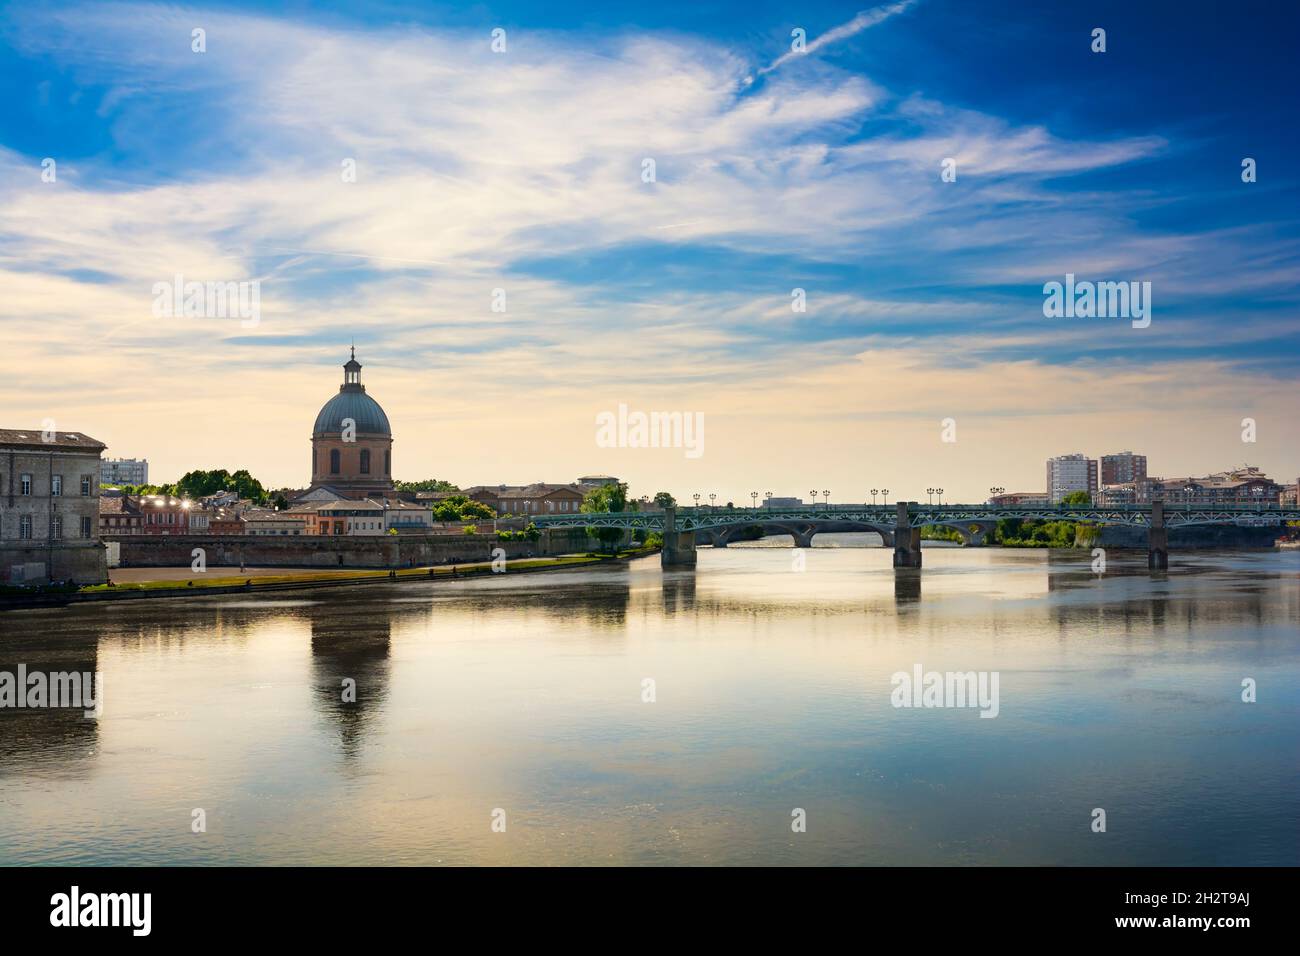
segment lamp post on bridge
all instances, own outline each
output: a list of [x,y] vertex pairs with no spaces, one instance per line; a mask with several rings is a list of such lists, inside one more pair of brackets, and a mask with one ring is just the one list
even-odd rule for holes
[[765,493],[765,505],[770,509],[770,500],[773,496],[773,494],[770,490]]
[[824,490],[823,493],[824,504],[828,511],[830,510],[829,497],[829,490]]
[[710,493],[709,495],[711,511],[714,507],[714,503],[716,498],[716,494]]
[[818,493],[816,490],[811,490],[810,494],[813,500],[813,507],[815,510],[816,504],[816,500]]
[[886,506],[888,503],[887,498],[889,493],[889,489],[885,488],[881,488],[882,500],[882,504]]
[[750,493],[753,504],[753,510],[757,511],[757,503],[756,505],[758,494],[757,490]]
[[933,497],[935,490],[934,488],[927,488],[928,504],[933,506]]
[[942,500],[943,488],[937,488],[936,493],[939,499],[938,503],[942,507]]
[[872,502],[873,508],[876,504],[876,499],[879,489],[873,488],[870,492],[872,496]]
[[700,497],[702,496],[699,493],[696,493],[692,496],[695,502],[695,506],[698,510]]
[[990,494],[990,504],[995,504],[997,503],[993,500],[1004,492],[1006,488],[994,486],[989,488]]

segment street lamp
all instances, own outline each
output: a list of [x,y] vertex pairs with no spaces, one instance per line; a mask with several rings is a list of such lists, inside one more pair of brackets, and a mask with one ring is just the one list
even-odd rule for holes
[[934,488],[927,488],[928,503],[932,505],[933,503]]
[[876,498],[879,490],[875,488],[871,489],[872,501],[874,507],[876,503]]
[[765,504],[767,508],[771,508],[770,504],[770,500],[773,496],[773,494],[770,490],[765,493]]
[[700,507],[699,506],[699,501],[701,497],[700,493],[695,493],[693,496],[695,503],[696,508]]
[[756,500],[757,502],[758,493],[757,491],[753,491],[750,493],[753,504],[753,508],[756,512],[757,507]]
[[939,504],[942,505],[942,500],[943,488],[937,488],[936,493],[939,499]]
[[883,497],[882,500],[882,504],[887,505],[887,498],[889,493],[889,489],[885,488],[881,488],[881,493]]
[[709,496],[711,509],[714,507],[714,503],[716,498],[716,494],[710,492]]
[[829,490],[824,490],[823,493],[825,506],[829,511]]
[[816,505],[816,498],[819,493],[815,490],[811,490],[810,494],[813,500],[813,504],[814,510]]

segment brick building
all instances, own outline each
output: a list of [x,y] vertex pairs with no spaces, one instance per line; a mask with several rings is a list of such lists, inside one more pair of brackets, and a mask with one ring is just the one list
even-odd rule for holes
[[391,426],[383,409],[366,391],[360,380],[361,364],[356,361],[354,348],[351,358],[344,366],[345,377],[338,393],[322,407],[312,428],[311,485],[297,500],[327,503],[339,499],[360,499],[375,495],[393,495]]

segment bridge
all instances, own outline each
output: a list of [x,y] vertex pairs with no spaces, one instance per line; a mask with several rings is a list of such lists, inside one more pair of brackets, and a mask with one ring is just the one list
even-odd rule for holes
[[1175,505],[1157,501],[1147,505],[1098,506],[1094,505],[1025,506],[942,504],[935,505],[904,501],[889,505],[829,505],[776,508],[671,507],[662,510],[534,516],[529,519],[541,529],[587,527],[658,532],[665,538],[661,559],[664,567],[695,567],[697,539],[704,537],[716,547],[724,547],[746,528],[759,527],[765,531],[792,535],[796,547],[810,547],[814,534],[831,531],[868,531],[880,534],[886,547],[893,547],[895,568],[921,568],[920,530],[929,525],[955,529],[966,545],[981,545],[997,522],[1008,519],[1054,521],[1139,527],[1147,529],[1149,566],[1154,571],[1168,568],[1168,529],[1204,525],[1272,526],[1300,520],[1300,508],[1274,505]]

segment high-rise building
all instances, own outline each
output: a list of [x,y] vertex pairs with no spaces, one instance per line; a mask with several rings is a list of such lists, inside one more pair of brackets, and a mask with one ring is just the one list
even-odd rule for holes
[[1049,458],[1046,467],[1046,486],[1049,502],[1054,504],[1059,502],[1068,494],[1078,491],[1084,491],[1093,496],[1098,488],[1098,461],[1087,457],[1080,453]]
[[100,483],[106,485],[141,485],[148,484],[148,473],[149,469],[147,459],[117,459],[112,458],[100,460]]
[[1143,455],[1137,455],[1130,451],[1125,451],[1120,453],[1102,456],[1100,460],[1100,483],[1104,486],[1136,481],[1147,477],[1147,458]]

